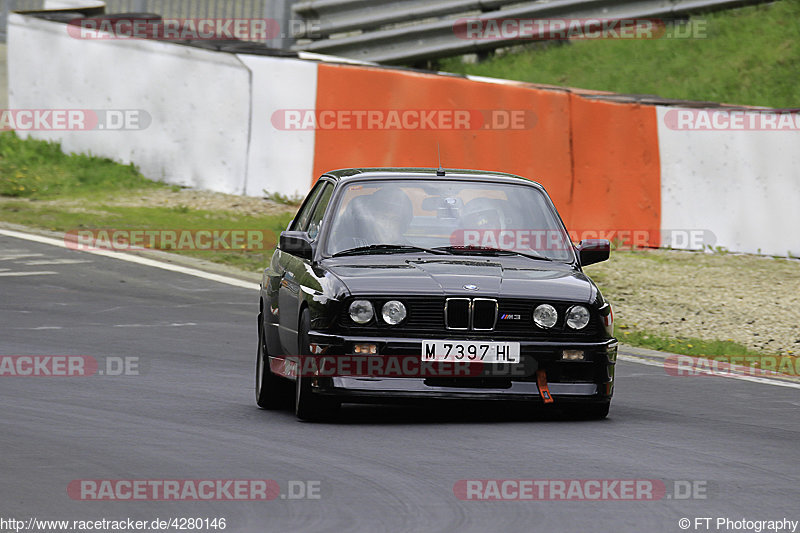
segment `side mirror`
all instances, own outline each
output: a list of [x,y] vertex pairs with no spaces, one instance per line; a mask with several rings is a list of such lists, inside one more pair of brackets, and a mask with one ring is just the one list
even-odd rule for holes
[[313,241],[306,232],[300,231],[285,231],[280,233],[279,246],[280,250],[310,261],[313,259]]
[[579,257],[581,265],[585,266],[608,260],[610,255],[610,242],[606,239],[587,239],[581,241],[576,247]]

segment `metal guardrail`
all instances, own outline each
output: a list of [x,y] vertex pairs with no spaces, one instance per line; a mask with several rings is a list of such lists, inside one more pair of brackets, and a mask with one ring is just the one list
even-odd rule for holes
[[[287,0],[104,0],[106,5],[106,13],[146,12],[174,18],[274,18],[280,20],[284,18],[275,8],[280,8]],[[47,8],[46,0],[0,0],[0,41],[5,42],[6,38],[6,24],[9,12],[42,10]]]
[[[315,29],[315,34],[325,36],[348,31],[373,29],[384,25],[423,20],[427,18],[438,17],[460,13],[474,12],[478,13],[497,9],[509,4],[520,3],[520,0],[402,0],[398,1],[376,0],[301,0],[295,2],[292,9],[295,14],[307,20],[315,20],[320,22]],[[314,37],[307,34],[300,34],[295,37]]]
[[295,15],[317,23],[316,35],[306,34],[298,36],[307,38],[294,46],[294,50],[326,54],[379,63],[408,63],[470,53],[481,52],[528,42],[517,37],[489,39],[466,39],[455,30],[456,21],[463,18],[500,21],[507,18],[524,19],[568,18],[572,20],[595,18],[622,20],[651,18],[674,19],[693,13],[722,9],[763,2],[765,0],[542,0],[534,1],[506,0],[301,0],[292,5]]
[[[485,22],[491,20],[565,18],[576,20],[594,18],[618,20],[652,18],[670,19],[698,12],[722,9],[763,2],[768,0],[106,0],[107,13],[149,12],[168,17],[272,18],[281,21],[282,35],[266,44],[272,47],[337,56],[358,60],[382,63],[406,64],[455,55],[482,52],[527,42],[518,38],[466,39],[456,31],[455,24],[460,19],[468,18]],[[0,41],[5,41],[5,31],[8,12],[16,10],[35,10],[44,8],[45,0],[0,0]],[[292,47],[295,38],[302,39]]]
[[265,1],[260,0],[154,0],[104,0],[106,4],[106,13],[140,12],[156,13],[165,17],[186,18],[215,17],[220,18],[263,18]]

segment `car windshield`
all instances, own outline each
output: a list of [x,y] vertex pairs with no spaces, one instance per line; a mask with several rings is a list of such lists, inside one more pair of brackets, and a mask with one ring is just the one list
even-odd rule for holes
[[548,199],[535,186],[451,179],[438,180],[362,181],[345,186],[337,196],[330,227],[323,250],[327,256],[363,253],[422,252],[499,255],[515,254],[555,261],[569,261],[573,259],[571,243]]

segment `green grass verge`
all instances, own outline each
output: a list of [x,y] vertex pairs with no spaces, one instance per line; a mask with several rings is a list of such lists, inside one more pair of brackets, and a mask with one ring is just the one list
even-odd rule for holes
[[615,328],[615,337],[621,342],[632,346],[685,355],[700,357],[758,355],[763,355],[758,352],[754,351],[739,343],[728,340],[706,340],[689,337],[668,337],[634,329],[627,325],[617,324]]
[[[625,325],[615,325],[615,337],[622,342],[631,346],[714,360],[741,366],[749,367],[753,370],[769,370],[792,376],[798,376],[800,371],[800,362],[795,355],[766,354],[752,350],[743,345],[733,341],[707,340],[689,337],[679,337],[673,338],[632,329]],[[716,367],[710,366],[705,370],[698,366],[697,372],[711,371]],[[748,357],[759,357],[753,360],[743,359]]]
[[142,176],[133,165],[121,165],[109,159],[86,155],[69,155],[63,154],[59,143],[21,139],[13,132],[3,132],[0,136],[0,196],[36,199],[59,198],[78,196],[101,192],[105,193],[135,189],[165,187]]
[[476,64],[464,64],[460,58],[451,58],[441,61],[440,68],[445,71],[596,90],[635,94],[653,94],[668,98],[711,101],[795,109],[800,101],[800,86],[796,81],[800,68],[800,0],[782,0],[774,3],[696,16],[691,21],[699,32],[705,27],[706,38],[665,38],[645,40],[594,40],[574,41],[562,46],[531,46],[515,52],[497,56]]
[[280,232],[284,229],[293,216],[288,213],[260,216],[247,216],[228,211],[209,211],[190,209],[186,207],[129,207],[109,205],[105,202],[129,194],[135,194],[156,188],[173,188],[168,185],[151,181],[145,178],[132,166],[121,165],[108,159],[82,155],[67,155],[62,153],[59,144],[32,140],[22,140],[12,133],[2,133],[0,137],[0,220],[54,231],[65,232],[87,229],[202,230],[265,230],[264,250],[182,250],[174,252],[253,271],[260,271],[268,263]]

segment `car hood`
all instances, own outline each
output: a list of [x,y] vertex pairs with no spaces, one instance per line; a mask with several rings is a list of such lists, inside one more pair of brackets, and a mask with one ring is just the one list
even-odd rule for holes
[[[325,259],[323,265],[329,272],[341,280],[352,295],[461,295],[564,300],[579,302],[592,302],[596,296],[596,287],[584,274],[567,264],[538,261],[516,256],[488,257],[446,256],[371,255]],[[464,286],[476,285],[478,289],[468,289]]]

